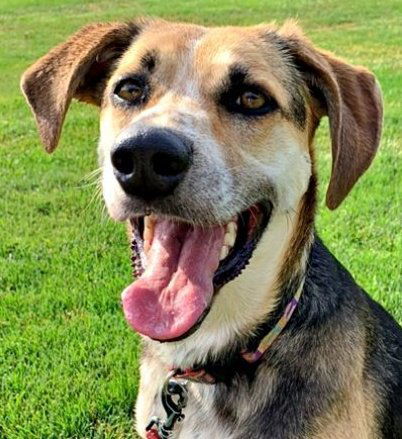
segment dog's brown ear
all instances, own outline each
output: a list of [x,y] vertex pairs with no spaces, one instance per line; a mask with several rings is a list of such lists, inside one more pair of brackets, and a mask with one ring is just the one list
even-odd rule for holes
[[339,206],[359,178],[369,166],[373,159],[380,141],[383,114],[381,92],[374,75],[362,67],[355,67],[335,57],[331,54],[317,49],[303,36],[298,28],[291,24],[281,29],[282,36],[286,36],[287,46],[291,56],[305,79],[311,92],[315,112],[318,117],[326,114],[329,118],[332,144],[332,172],[326,198],[326,204],[331,210]]
[[100,105],[106,80],[116,59],[125,51],[139,31],[141,23],[103,23],[89,25],[83,28],[73,35],[64,43],[56,47],[31,66],[23,75],[21,81],[21,88],[34,114],[42,142],[48,152],[52,152],[58,143],[64,119],[72,98],[94,104]]

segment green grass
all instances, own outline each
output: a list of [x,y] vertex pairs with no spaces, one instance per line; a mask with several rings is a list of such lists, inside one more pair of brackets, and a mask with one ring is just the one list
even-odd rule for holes
[[139,0],[100,1],[70,0],[9,0],[0,3],[0,162],[0,438],[132,438],[132,411],[137,389],[137,336],[126,327],[119,305],[120,292],[131,279],[128,248],[123,225],[110,222],[103,213],[101,202],[94,197],[95,189],[85,178],[96,166],[97,112],[93,108],[74,104],[67,118],[60,147],[54,155],[48,156],[41,150],[32,117],[20,94],[18,85],[20,74],[33,61],[82,25],[95,20],[129,19],[137,15],[155,15],[210,24],[246,24],[297,17],[311,38],[319,45],[373,70],[381,81],[385,102],[385,127],[380,151],[373,165],[341,207],[333,213],[325,209],[322,198],[328,179],[330,162],[327,123],[320,128],[317,139],[321,186],[318,230],[332,251],[351,271],[362,286],[402,322],[401,261],[401,118],[402,60],[400,43],[401,3],[397,0],[382,2],[375,0],[242,0],[169,1]]

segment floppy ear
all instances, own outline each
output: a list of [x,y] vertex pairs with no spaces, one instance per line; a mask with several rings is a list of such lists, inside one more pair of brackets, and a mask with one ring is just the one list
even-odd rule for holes
[[26,70],[21,79],[21,88],[34,114],[42,142],[48,152],[52,152],[58,143],[64,119],[72,98],[94,104],[100,105],[106,80],[110,74],[113,64],[126,49],[140,30],[140,25],[135,23],[100,23],[86,26],[73,35],[64,43],[56,47]]
[[355,67],[335,57],[331,54],[317,49],[303,36],[298,28],[291,24],[281,29],[280,33],[286,37],[287,47],[292,58],[305,80],[311,92],[315,114],[320,117],[326,114],[329,118],[332,147],[332,169],[330,181],[326,197],[326,204],[331,209],[338,207],[352,188],[358,179],[362,175],[372,162],[380,141],[383,114],[381,92],[374,75],[362,67]]

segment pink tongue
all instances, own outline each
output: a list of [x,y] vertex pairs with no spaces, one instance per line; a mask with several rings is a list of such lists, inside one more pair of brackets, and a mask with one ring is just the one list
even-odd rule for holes
[[210,304],[213,294],[213,276],[219,264],[220,251],[223,244],[225,229],[219,226],[207,228],[195,227],[167,220],[158,220],[155,226],[153,241],[147,255],[147,262],[145,271],[140,278],[125,289],[122,296],[124,313],[127,320],[133,329],[146,336],[159,340],[167,340],[180,337],[193,327]]

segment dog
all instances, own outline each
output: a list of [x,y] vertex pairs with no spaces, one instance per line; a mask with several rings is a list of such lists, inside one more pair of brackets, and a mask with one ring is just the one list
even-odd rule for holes
[[[321,118],[328,115],[332,149],[332,169],[326,197],[327,208],[336,209],[371,163],[380,142],[383,109],[380,88],[374,76],[366,68],[354,66],[314,46],[292,20],[280,27],[267,23],[251,27],[206,27],[154,19],[142,19],[131,22],[88,25],[32,65],[23,75],[21,86],[35,117],[42,142],[49,153],[55,149],[70,102],[74,98],[100,107],[100,131],[99,150],[105,203],[112,219],[128,222],[132,243],[135,280],[122,294],[123,311],[130,326],[142,335],[141,379],[135,413],[137,433],[142,437],[205,438],[346,439],[402,439],[402,330],[391,316],[365,293],[324,245],[314,230],[317,185],[313,139]],[[174,411],[163,411],[166,404]]]

